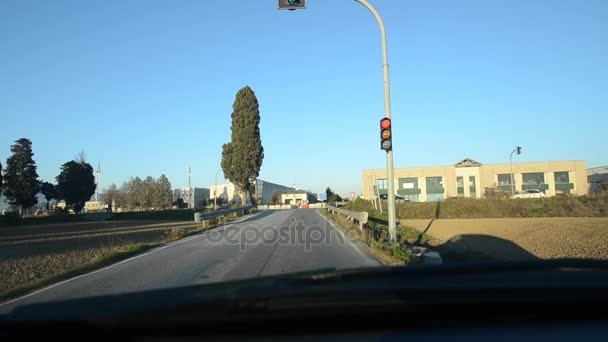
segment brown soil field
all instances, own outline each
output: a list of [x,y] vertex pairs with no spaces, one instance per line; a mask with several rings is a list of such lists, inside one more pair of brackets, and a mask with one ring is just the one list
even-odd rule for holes
[[446,253],[467,254],[501,260],[523,260],[565,258],[608,259],[608,218],[601,217],[585,218],[558,217],[560,218],[502,218],[480,219],[437,219],[399,220],[401,225],[413,227],[437,239],[433,244]]

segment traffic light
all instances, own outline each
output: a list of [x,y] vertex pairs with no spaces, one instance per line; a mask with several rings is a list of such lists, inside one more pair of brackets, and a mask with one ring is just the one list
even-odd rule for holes
[[278,9],[283,10],[288,10],[305,9],[306,7],[306,0],[278,0]]
[[385,150],[387,152],[391,150],[392,150],[392,142],[391,121],[390,119],[385,117],[386,118],[381,119],[380,124],[381,132],[380,130],[381,136],[381,149]]
[[523,149],[519,146],[517,146],[516,150],[518,151],[516,152],[518,155],[521,154],[521,149]]

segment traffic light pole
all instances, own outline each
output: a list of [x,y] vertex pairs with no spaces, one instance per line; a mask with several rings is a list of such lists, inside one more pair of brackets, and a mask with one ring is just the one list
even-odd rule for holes
[[512,169],[512,159],[513,153],[515,153],[517,149],[515,149],[515,150],[511,152],[510,157],[510,163],[509,161],[510,167],[510,171],[511,189],[511,194],[513,197],[514,193],[514,186],[515,188],[514,181],[514,177]]
[[[373,14],[377,21],[380,28],[382,42],[383,64],[384,94],[384,101],[385,117],[391,119],[390,87],[389,76],[389,71],[386,34],[384,24],[379,14],[375,8],[365,0],[354,0],[368,9]],[[388,204],[388,218],[390,242],[395,244],[396,240],[396,228],[395,201],[394,180],[393,157],[392,146],[391,149],[387,151],[387,170],[388,192],[387,196]]]

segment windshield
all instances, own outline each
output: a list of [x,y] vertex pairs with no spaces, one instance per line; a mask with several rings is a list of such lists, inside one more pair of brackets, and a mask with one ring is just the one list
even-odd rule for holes
[[274,1],[37,1],[7,0],[0,11],[0,109],[3,114],[0,129],[0,313],[37,302],[191,286],[326,269],[353,270],[486,262],[532,261],[562,258],[608,259],[608,161],[602,141],[606,123],[608,6],[602,1],[421,1]]

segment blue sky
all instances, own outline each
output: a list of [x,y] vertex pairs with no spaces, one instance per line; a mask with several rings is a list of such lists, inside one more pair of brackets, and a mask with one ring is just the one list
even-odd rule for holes
[[[58,174],[60,165],[84,150],[92,164],[102,163],[103,185],[120,184],[129,177],[166,174],[175,187],[187,186],[187,166],[192,164],[194,185],[208,187],[220,167],[221,145],[230,139],[230,116],[235,93],[246,84],[253,88],[260,103],[262,140],[266,152],[260,179],[320,192],[328,185],[343,194],[361,191],[361,169],[385,167],[385,153],[379,149],[379,121],[383,114],[381,54],[378,26],[367,9],[350,0],[308,0],[308,10],[289,12],[276,10],[276,0],[234,1],[217,0],[195,1],[53,1],[3,0],[0,13],[0,161],[6,161],[12,142],[21,137],[31,138],[41,178],[50,182]],[[604,141],[608,120],[608,2],[603,0],[573,1],[533,0],[489,1],[371,0],[383,17],[387,28],[392,92],[393,129],[396,167],[448,165],[468,156],[483,163],[505,163],[516,144],[524,147],[518,161],[584,159],[589,167],[608,164]]]

